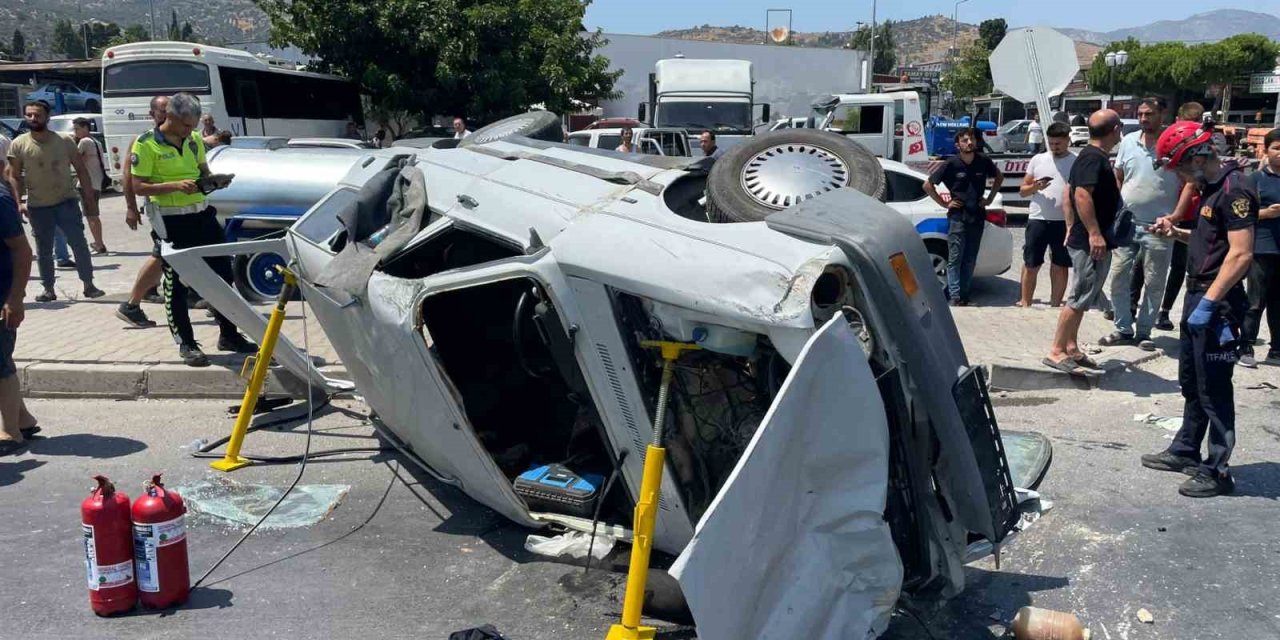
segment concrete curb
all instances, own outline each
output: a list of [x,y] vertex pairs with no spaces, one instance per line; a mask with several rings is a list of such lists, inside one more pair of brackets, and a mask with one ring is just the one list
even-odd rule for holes
[[[17,368],[24,396],[30,398],[97,398],[131,400],[147,398],[214,399],[238,399],[243,397],[247,383],[236,371],[222,367],[191,368],[180,364],[168,363],[147,364],[115,363],[17,362]],[[287,395],[274,370],[269,375],[265,390],[268,395]],[[321,372],[330,378],[343,379],[347,377],[345,368],[336,365],[321,367]]]
[[1039,362],[1030,362],[1025,360],[1003,359],[985,363],[989,368],[989,389],[999,391],[1033,391],[1057,389],[1071,389],[1088,390],[1098,388],[1121,373],[1130,368],[1166,355],[1163,351],[1145,351],[1136,347],[1125,347],[1110,350],[1097,362],[1103,369],[1102,374],[1082,375],[1068,374],[1051,369]]

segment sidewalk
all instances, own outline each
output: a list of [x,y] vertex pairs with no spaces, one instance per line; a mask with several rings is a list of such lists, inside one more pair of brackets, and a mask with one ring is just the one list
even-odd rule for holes
[[[216,352],[217,328],[203,310],[190,310],[197,340],[205,347],[213,365],[200,369],[183,366],[174,341],[167,328],[163,306],[143,303],[144,311],[158,326],[136,330],[114,316],[117,306],[127,299],[135,277],[152,247],[146,226],[132,232],[124,223],[125,207],[121,194],[106,194],[101,203],[105,240],[111,254],[94,257],[95,283],[109,295],[95,300],[83,300],[82,287],[74,270],[57,270],[57,301],[37,304],[31,300],[42,290],[36,263],[32,263],[32,279],[27,288],[26,318],[19,332],[15,358],[28,397],[54,397],[61,396],[126,398],[197,397],[240,398],[246,385],[238,376],[245,356]],[[310,352],[327,376],[346,377],[319,324],[312,320],[307,323]],[[302,303],[291,303],[282,333],[300,349],[303,344]],[[269,306],[260,309],[268,315]]]

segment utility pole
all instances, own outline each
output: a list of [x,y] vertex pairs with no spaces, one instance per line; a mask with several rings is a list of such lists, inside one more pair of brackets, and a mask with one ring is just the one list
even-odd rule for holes
[[155,10],[155,4],[154,0],[150,0],[150,13],[151,35],[151,39],[152,41],[156,40]]
[[876,17],[876,12],[877,0],[872,0],[871,33],[869,52],[869,65],[870,69],[868,86],[869,90],[874,88],[875,64]]
[[953,10],[953,40],[950,52],[950,63],[948,71],[954,68],[954,61],[957,54],[958,53],[956,49],[957,45],[958,25],[958,7],[959,5],[969,1],[970,0],[958,0],[955,4]]

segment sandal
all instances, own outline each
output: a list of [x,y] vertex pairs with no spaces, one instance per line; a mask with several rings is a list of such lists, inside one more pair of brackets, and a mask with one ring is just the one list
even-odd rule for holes
[[1135,345],[1137,342],[1135,336],[1131,334],[1127,334],[1119,332],[1115,332],[1099,339],[1098,344],[1104,346],[1124,346]]
[[1100,365],[1094,360],[1084,353],[1081,353],[1072,357],[1073,360],[1082,367],[1092,369],[1101,369]]
[[1067,357],[1059,361],[1055,361],[1050,358],[1046,357],[1042,359],[1042,363],[1047,366],[1058,371],[1069,374],[1079,374],[1081,368],[1079,363],[1071,357]]

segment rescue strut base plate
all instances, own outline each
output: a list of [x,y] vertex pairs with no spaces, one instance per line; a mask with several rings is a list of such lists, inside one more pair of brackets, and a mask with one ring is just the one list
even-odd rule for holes
[[216,470],[226,472],[230,472],[254,464],[251,460],[238,456],[231,458],[226,458],[210,463],[210,467]]

